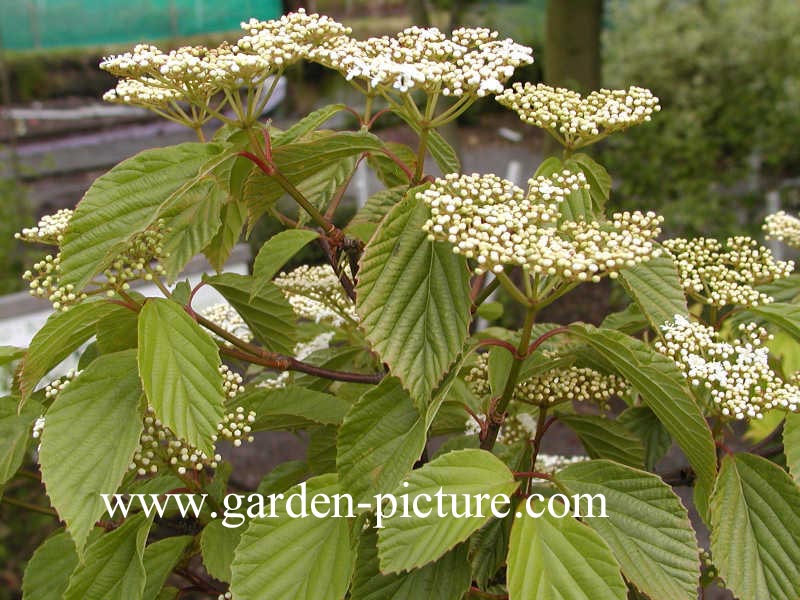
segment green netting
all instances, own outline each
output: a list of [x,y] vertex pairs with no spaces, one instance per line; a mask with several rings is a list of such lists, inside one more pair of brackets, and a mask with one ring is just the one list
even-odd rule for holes
[[98,46],[136,42],[238,29],[241,21],[254,17],[267,20],[281,15],[281,0],[0,0],[0,29],[4,48],[21,50],[39,48],[87,46]]

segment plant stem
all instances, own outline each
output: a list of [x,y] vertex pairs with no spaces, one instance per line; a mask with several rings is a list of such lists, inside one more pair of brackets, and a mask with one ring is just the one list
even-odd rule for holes
[[495,274],[496,278],[507,292],[518,302],[524,306],[529,307],[530,305],[530,299],[515,285],[504,271],[501,271]]
[[417,162],[413,180],[414,184],[417,184],[421,182],[424,171],[424,166],[427,149],[427,143],[430,129],[427,125],[422,127],[419,136],[419,145],[417,153]]

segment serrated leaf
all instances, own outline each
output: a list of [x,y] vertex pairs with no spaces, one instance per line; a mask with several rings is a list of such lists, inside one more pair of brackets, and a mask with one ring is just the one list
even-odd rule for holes
[[186,440],[208,455],[213,455],[213,439],[223,415],[224,396],[222,390],[222,376],[219,371],[220,359],[216,344],[189,316],[181,306],[169,300],[153,298],[147,301],[140,312],[138,355],[139,370],[146,395],[158,418],[179,437]]
[[143,558],[143,564],[146,575],[146,583],[141,600],[156,600],[170,574],[182,556],[186,548],[193,540],[192,536],[177,536],[163,539],[147,546],[144,551]]
[[319,237],[319,233],[313,230],[297,229],[293,229],[280,232],[270,238],[260,249],[255,259],[253,267],[253,278],[254,282],[251,287],[251,301],[259,294],[266,283],[270,282],[286,263],[290,259],[301,249],[311,242]]
[[641,468],[644,464],[644,447],[642,441],[633,433],[620,424],[605,417],[597,415],[563,415],[558,418],[576,433],[590,457],[610,459],[625,465]]
[[89,546],[84,562],[77,567],[70,579],[69,585],[64,595],[64,600],[129,600],[142,597],[146,583],[146,575],[143,562],[144,548],[152,521],[140,513],[129,518],[117,529],[101,536]]
[[312,132],[320,127],[338,113],[347,108],[345,104],[331,104],[314,111],[299,120],[286,130],[272,136],[273,145],[283,145],[292,143]]
[[140,401],[142,392],[137,370],[135,352],[131,350],[99,357],[61,392],[47,412],[40,450],[40,462],[43,482],[51,502],[67,525],[67,529],[75,542],[79,554],[83,553],[85,541],[95,523],[106,510],[100,494],[114,494],[127,471],[139,442],[142,427],[143,409]]
[[43,408],[37,402],[28,402],[18,413],[18,399],[14,397],[1,397],[0,402],[0,486],[12,478],[24,460],[27,449],[31,436],[32,426],[37,417],[42,414]]
[[76,292],[82,290],[91,277],[108,266],[118,251],[137,233],[144,230],[157,219],[161,208],[192,188],[205,174],[201,173],[201,167],[214,168],[209,160],[217,156],[221,161],[224,146],[217,144],[185,143],[174,146],[146,150],[120,163],[107,173],[96,179],[77,206],[65,234],[61,249],[62,285],[73,284]]
[[221,224],[216,233],[202,251],[214,269],[218,272],[222,270],[236,244],[239,242],[247,215],[247,208],[242,202],[228,202],[223,205],[220,214]]
[[800,596],[800,489],[784,470],[765,458],[749,454],[737,454],[723,458],[719,476],[710,504],[711,526],[711,547],[714,563],[728,588],[741,600],[794,600]]
[[[472,577],[481,589],[485,589],[488,583],[506,562],[511,529],[514,514],[510,513],[501,519],[493,518],[481,529],[470,537],[470,557]],[[475,440],[475,436],[471,436],[467,439]]]
[[[496,457],[484,450],[465,449],[448,453],[413,471],[406,479],[408,484],[397,488],[395,495],[408,494],[410,498],[419,498],[417,514],[407,518],[397,515],[384,519],[378,542],[381,572],[388,573],[413,570],[439,558],[486,523],[492,517],[488,497],[504,494],[510,497],[518,485],[509,469]],[[457,518],[451,514],[451,508],[441,517],[436,509],[435,494],[440,491],[449,498],[451,493],[458,496],[454,499],[455,508],[461,516],[466,512],[465,495],[471,496],[470,515],[476,515],[479,511],[483,516]],[[488,494],[478,502],[475,495]],[[425,519],[421,516],[428,510],[432,511]],[[426,501],[422,494],[429,495]]]
[[23,404],[43,377],[95,334],[96,326],[99,321],[110,314],[128,310],[107,302],[95,301],[81,303],[64,312],[54,312],[36,333],[31,341],[28,351],[22,361],[19,383]]
[[75,546],[70,536],[63,531],[50,537],[41,544],[36,550],[26,566],[22,584],[23,600],[62,600],[69,583],[70,576],[77,566],[79,561]]
[[377,531],[372,527],[362,531],[358,548],[358,555],[350,600],[401,600],[429,598],[439,600],[461,600],[469,587],[471,578],[466,544],[461,544],[436,561],[407,574],[384,574],[380,572],[377,547]]
[[387,377],[377,386],[363,395],[352,407],[346,415],[338,434],[336,463],[342,489],[351,494],[356,503],[370,503],[376,494],[388,493],[394,490],[420,457],[427,441],[425,419],[417,410],[408,394],[396,378]]
[[594,460],[568,466],[557,473],[555,480],[572,494],[596,496],[600,495],[605,498],[607,518],[598,517],[586,518],[584,522],[597,532],[610,547],[627,579],[652,600],[696,600],[700,573],[700,566],[696,539],[687,511],[676,494],[658,476],[603,460]]
[[255,387],[238,396],[235,401],[236,405],[255,412],[257,418],[251,425],[254,431],[266,431],[284,429],[300,429],[311,423],[339,425],[351,406],[347,401],[330,394],[291,384],[283,388],[271,390]]
[[[350,538],[350,529],[346,519],[333,517],[317,518],[311,515],[310,499],[319,494],[330,496],[341,492],[334,474],[311,478],[305,484],[307,500],[304,505],[309,514],[308,518],[292,518],[286,511],[288,498],[301,490],[300,485],[286,492],[287,501],[276,506],[276,517],[253,520],[243,534],[235,553],[231,569],[232,573],[231,590],[236,600],[261,600],[265,598],[291,598],[295,600],[342,600],[348,587],[354,559]],[[300,503],[295,501],[295,511],[300,510]]]
[[393,207],[403,199],[408,189],[408,185],[389,188],[381,191],[369,197],[364,205],[352,219],[345,230],[348,234],[356,237],[366,243],[372,236],[385,216]]
[[533,500],[532,509],[543,516],[535,518],[523,510],[515,520],[511,532],[507,571],[509,600],[526,600],[534,598],[538,600],[627,600],[627,588],[620,573],[618,565],[608,546],[595,531],[571,517],[557,518],[550,515],[544,502]]
[[642,440],[645,450],[645,469],[651,472],[659,460],[664,456],[671,446],[672,441],[671,437],[653,411],[647,406],[630,407],[619,415],[616,421],[635,434]]
[[664,323],[674,320],[676,315],[684,316],[688,314],[685,297],[674,262],[670,256],[664,253],[659,256],[630,268],[622,270],[619,274],[619,279],[628,294],[636,303],[654,331],[660,336],[662,334],[661,327]]
[[800,413],[787,413],[783,434],[783,445],[789,471],[792,475],[795,481],[800,485]]
[[221,520],[214,520],[206,525],[200,537],[200,544],[204,566],[210,575],[220,581],[231,582],[231,565],[234,555],[234,551],[240,540],[242,533],[242,527],[225,527]]
[[259,341],[269,350],[291,355],[295,345],[296,316],[281,290],[271,282],[262,283],[261,290],[251,302],[250,298],[254,283],[254,278],[232,273],[225,273],[211,277],[205,277],[204,280],[222,294],[239,314]]
[[643,342],[614,330],[597,329],[591,326],[573,325],[570,329],[578,337],[587,343],[598,354],[609,369],[625,378],[641,395],[646,404],[650,407],[684,452],[696,474],[695,500],[701,515],[707,515],[707,503],[716,475],[716,447],[702,412],[692,396],[682,375],[673,361],[653,350]]
[[413,190],[386,217],[362,256],[357,287],[357,311],[367,338],[381,358],[401,381],[416,403],[426,403],[431,393],[460,352],[468,335],[470,317],[469,278],[465,260],[451,251],[450,245],[429,241],[422,227],[430,214],[429,209],[417,199]]
[[749,311],[782,329],[798,340],[800,340],[800,305],[777,302],[776,302],[748,308]]

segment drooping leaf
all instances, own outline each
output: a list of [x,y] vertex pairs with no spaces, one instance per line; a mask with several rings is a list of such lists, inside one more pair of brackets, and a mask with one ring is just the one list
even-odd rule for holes
[[135,351],[129,350],[99,357],[61,392],[47,412],[40,450],[40,462],[43,481],[48,495],[74,541],[79,554],[83,553],[85,541],[95,523],[106,510],[101,495],[115,493],[128,469],[138,444],[142,428],[143,408],[140,400],[142,392],[137,370]]
[[204,280],[221,293],[239,314],[259,341],[269,350],[286,354],[293,354],[296,331],[296,316],[281,290],[271,282],[262,283],[260,292],[250,301],[254,283],[254,278],[232,273],[225,273],[211,277],[205,277]]
[[158,218],[160,209],[195,186],[206,174],[201,172],[201,167],[213,168],[212,158],[224,159],[224,146],[217,144],[185,143],[174,146],[146,150],[112,168],[109,172],[96,179],[79,203],[71,219],[61,247],[62,285],[75,285],[75,292],[80,291],[92,277],[110,264],[115,254],[137,233],[144,230]]
[[70,576],[78,565],[79,559],[73,542],[68,533],[62,531],[46,539],[36,550],[26,566],[22,584],[23,600],[62,600],[69,583]]
[[595,415],[563,415],[558,418],[576,433],[590,457],[595,458],[603,458],[613,460],[621,464],[639,468],[643,467],[645,450],[642,441],[633,433],[620,424],[603,416]]
[[695,499],[701,515],[707,515],[707,501],[716,476],[716,448],[709,429],[702,412],[695,401],[675,363],[667,357],[657,353],[643,342],[614,330],[597,329],[590,326],[572,325],[571,331],[594,350],[609,369],[624,377],[641,395],[647,406],[653,411],[687,456],[697,476]]
[[337,445],[337,468],[342,489],[351,494],[357,503],[373,501],[375,495],[388,493],[394,490],[420,457],[426,442],[426,422],[396,378],[387,377],[376,387],[367,392],[355,403],[347,414],[339,430]]
[[392,209],[367,247],[362,258],[357,288],[357,308],[362,327],[377,353],[410,392],[415,403],[425,402],[459,353],[467,337],[470,318],[469,279],[465,260],[452,252],[448,244],[430,242],[421,227],[429,216],[429,210],[416,196],[413,189],[403,201]]
[[224,398],[222,390],[222,376],[219,370],[221,362],[216,344],[178,304],[166,299],[151,298],[140,311],[138,355],[139,371],[148,400],[158,418],[179,437],[185,439],[209,455],[213,455],[213,437],[217,431],[217,424],[222,420]]
[[269,239],[260,249],[255,259],[253,267],[253,278],[254,282],[251,288],[251,300],[258,296],[264,286],[279,272],[286,262],[290,259],[301,249],[320,235],[314,230],[292,229],[280,232]]
[[[275,516],[252,520],[236,549],[231,569],[231,590],[236,600],[261,600],[265,598],[291,598],[295,600],[341,600],[345,595],[353,568],[354,554],[350,539],[350,529],[346,519],[333,517],[318,518],[311,514],[311,499],[320,493],[330,497],[341,492],[333,474],[313,478],[286,492],[286,501],[275,505]],[[306,502],[294,501],[294,516],[304,507],[308,514],[307,518],[294,518],[287,512],[290,497],[301,490],[301,486],[306,487]],[[321,506],[317,511],[325,511]]]
[[18,412],[19,399],[11,396],[0,398],[0,486],[8,481],[16,472],[24,460],[31,434],[33,422],[42,414],[43,409],[38,403],[30,401]]
[[234,551],[240,540],[242,533],[242,527],[224,527],[222,520],[214,520],[207,524],[200,537],[200,544],[204,565],[209,574],[220,581],[231,582],[231,565],[234,555]]
[[[385,519],[378,535],[378,544],[381,572],[392,573],[418,568],[439,558],[486,523],[491,516],[489,497],[505,494],[510,497],[518,485],[509,469],[497,458],[487,451],[467,449],[448,453],[413,471],[406,479],[407,485],[398,486],[395,496],[406,494],[418,500],[416,513],[409,518],[402,517],[400,512]],[[453,501],[454,506],[441,516],[437,511],[436,493],[457,495]],[[465,495],[471,496],[470,517],[459,518],[454,515],[455,510],[460,516],[466,513]],[[478,501],[475,495],[488,494]],[[422,517],[428,510],[432,512],[426,517]]]
[[144,549],[152,520],[145,517],[143,513],[130,517],[117,529],[101,536],[89,546],[84,562],[80,563],[70,578],[69,585],[64,595],[63,600],[129,600],[142,597],[146,583],[146,574],[143,562]]
[[659,460],[665,455],[672,443],[671,437],[651,408],[644,406],[630,407],[619,415],[616,421],[635,434],[641,439],[645,449],[645,469],[651,472]]
[[627,579],[653,600],[696,600],[700,571],[697,544],[687,511],[675,493],[658,476],[603,460],[594,460],[568,466],[557,473],[556,480],[571,493],[604,498],[607,517],[586,518],[584,522],[597,532],[610,547]]
[[0,346],[0,366],[3,366],[19,359],[23,357],[26,352],[26,348],[20,348],[12,346]]
[[177,536],[163,539],[147,546],[144,551],[143,558],[143,563],[146,575],[146,584],[141,600],[156,600],[170,574],[182,556],[186,548],[194,539],[190,536]]
[[568,515],[562,519],[550,515],[544,502],[533,500],[530,506],[542,517],[534,518],[525,510],[519,511],[511,530],[507,572],[509,600],[566,600],[627,600],[627,588],[620,573],[619,566],[608,546],[594,530]]
[[685,297],[674,262],[667,254],[665,253],[637,265],[623,270],[619,273],[619,278],[628,294],[636,303],[654,331],[661,336],[661,327],[664,323],[674,320],[676,315],[684,316],[688,314]]
[[750,454],[737,454],[723,459],[719,477],[710,504],[711,528],[711,547],[714,563],[728,588],[739,598],[746,600],[768,599],[775,600],[793,600],[800,597],[800,489],[784,470],[765,458]]
[[234,247],[239,241],[247,215],[247,208],[242,202],[228,202],[223,205],[220,214],[221,225],[214,236],[203,249],[203,253],[216,271],[220,272],[229,258]]

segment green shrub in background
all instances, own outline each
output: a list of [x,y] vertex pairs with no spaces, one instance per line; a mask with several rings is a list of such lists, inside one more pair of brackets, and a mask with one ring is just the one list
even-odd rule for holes
[[[634,82],[652,89],[661,99],[664,110],[650,128],[641,128],[609,142],[603,158],[619,179],[615,203],[630,207],[656,208],[665,215],[669,228],[691,232],[727,234],[735,230],[754,229],[762,213],[764,193],[775,180],[800,173],[800,81],[800,3],[787,1],[717,0],[639,0],[635,2],[614,0],[609,5],[611,27],[604,38],[604,83],[614,88]],[[760,182],[751,178],[760,172]]]
[[17,291],[23,287],[19,278],[22,271],[23,257],[18,241],[14,237],[14,233],[20,229],[29,219],[25,191],[21,186],[10,179],[0,178],[0,294],[6,294]]

